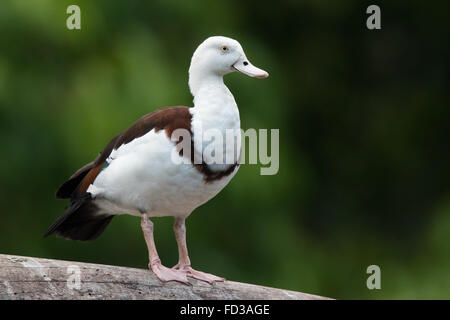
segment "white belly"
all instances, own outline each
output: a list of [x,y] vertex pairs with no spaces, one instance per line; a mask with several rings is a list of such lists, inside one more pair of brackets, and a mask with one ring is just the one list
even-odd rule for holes
[[168,139],[164,129],[157,133],[153,130],[145,135],[113,151],[111,155],[112,161],[97,177],[93,184],[88,189],[96,199],[97,204],[106,212],[112,214],[128,214],[139,215],[144,212],[152,216],[187,216],[196,208],[216,195],[222,188],[226,186],[238,169],[238,167],[229,175],[210,183],[206,183],[203,175],[189,163],[177,164],[171,157],[181,157],[176,153],[172,155],[174,143]]

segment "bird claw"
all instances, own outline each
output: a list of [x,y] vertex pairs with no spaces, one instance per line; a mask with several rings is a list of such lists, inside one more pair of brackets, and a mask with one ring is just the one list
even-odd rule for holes
[[189,266],[180,266],[180,264],[176,264],[172,269],[172,270],[176,270],[181,272],[185,274],[187,277],[192,278],[212,284],[215,282],[221,282],[225,281],[225,279],[211,274],[199,271],[196,270]]
[[179,270],[168,268],[164,266],[160,263],[161,262],[157,263],[149,264],[149,269],[151,269],[160,280],[164,282],[173,281],[181,282],[182,283],[186,284],[190,284],[185,273]]

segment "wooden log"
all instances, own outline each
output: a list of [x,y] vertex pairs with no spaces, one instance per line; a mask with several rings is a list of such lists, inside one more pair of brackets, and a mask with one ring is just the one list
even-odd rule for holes
[[29,300],[46,299],[59,299],[63,300],[76,299],[165,299],[188,300],[217,299],[226,300],[233,299],[262,300],[279,299],[312,300],[329,298],[292,291],[230,281],[212,284],[190,279],[191,286],[174,282],[161,282],[150,270],[96,264],[0,254],[0,299],[25,299]]

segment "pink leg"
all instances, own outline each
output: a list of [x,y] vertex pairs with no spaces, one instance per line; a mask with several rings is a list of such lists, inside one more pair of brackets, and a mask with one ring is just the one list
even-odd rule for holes
[[143,214],[141,220],[141,226],[147,246],[148,250],[149,258],[149,269],[151,269],[161,281],[176,281],[184,283],[189,284],[186,274],[177,270],[171,269],[166,267],[162,265],[155,246],[153,234],[153,223],[149,219],[147,214]]
[[185,219],[183,218],[175,217],[174,230],[178,246],[179,256],[179,261],[177,265],[173,267],[173,269],[182,271],[189,277],[193,278],[210,283],[217,281],[222,281],[226,280],[211,274],[202,272],[195,270],[191,267],[190,259],[188,253],[186,242],[186,234]]

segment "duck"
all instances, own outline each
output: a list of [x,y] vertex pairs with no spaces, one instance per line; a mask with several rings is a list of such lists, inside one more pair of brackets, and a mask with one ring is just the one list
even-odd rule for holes
[[[189,284],[188,278],[213,283],[225,279],[192,268],[186,241],[186,220],[195,209],[215,197],[234,177],[240,166],[240,121],[239,110],[233,95],[223,81],[225,75],[236,72],[255,78],[268,78],[268,73],[250,63],[240,43],[234,39],[222,36],[211,36],[202,42],[193,53],[189,69],[189,88],[193,98],[193,107],[181,106],[166,107],[145,115],[112,139],[94,160],[80,168],[56,190],[56,198],[70,200],[67,209],[45,232],[44,237],[54,234],[67,239],[85,241],[94,240],[101,235],[114,216],[125,214],[139,217],[142,231],[147,246],[149,260],[148,267],[162,282],[173,281]],[[170,268],[163,265],[156,249],[153,233],[154,227],[151,217],[174,217],[173,228],[178,248],[178,263]],[[223,135],[230,130],[235,133],[235,139],[213,139],[205,133],[212,132]],[[227,156],[226,162],[220,154]]]

